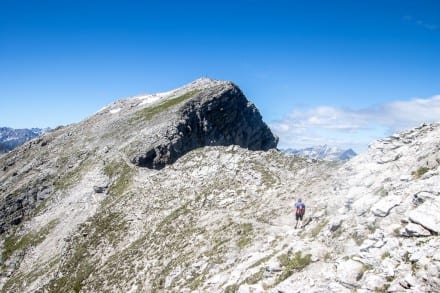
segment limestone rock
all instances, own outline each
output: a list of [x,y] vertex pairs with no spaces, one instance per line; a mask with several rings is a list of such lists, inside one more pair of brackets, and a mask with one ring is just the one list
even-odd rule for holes
[[411,237],[430,236],[431,234],[430,232],[421,226],[416,224],[410,223],[409,224],[405,226],[401,233],[402,236]]
[[426,202],[419,206],[414,210],[409,213],[409,219],[413,222],[422,226],[426,229],[435,233],[440,233],[440,212],[439,214],[440,206],[440,198],[439,200],[431,201]]
[[363,264],[357,261],[351,260],[351,259],[341,263],[337,266],[337,278],[341,283],[350,288],[355,288],[359,286],[358,282],[362,277],[363,271],[362,273]]
[[[146,147],[138,146],[133,150],[132,162],[140,166],[159,169],[176,161],[180,156],[196,148],[206,146],[235,145],[252,150],[267,150],[276,147],[278,140],[263,121],[256,107],[250,102],[246,98],[238,87],[232,83],[221,83],[199,90],[183,93],[182,97],[188,96],[185,100],[168,109],[165,113],[168,119],[166,123],[162,125],[160,129],[154,129],[155,140],[151,140],[151,133],[144,133],[140,139],[146,142]],[[152,120],[163,120],[162,116],[156,115]]]
[[388,196],[384,198],[375,204],[372,208],[372,213],[377,216],[382,217],[387,217],[391,210],[392,209],[400,204],[401,200],[400,196],[395,195],[397,196]]

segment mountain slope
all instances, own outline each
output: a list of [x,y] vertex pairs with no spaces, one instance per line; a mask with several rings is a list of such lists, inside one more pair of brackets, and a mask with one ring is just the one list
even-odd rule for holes
[[159,169],[175,161],[178,157],[195,148],[208,145],[212,146],[234,144],[254,150],[276,148],[277,140],[263,121],[256,107],[247,100],[238,88],[233,83],[201,79],[178,89],[162,94],[142,96],[117,101],[80,123],[56,129],[24,145],[16,151],[5,156],[0,165],[0,193],[0,232],[4,232],[12,225],[20,223],[37,206],[39,201],[58,193],[62,194],[78,183],[82,175],[90,169],[98,168],[103,175],[96,176],[96,185],[101,185],[102,189],[114,182],[102,183],[100,178],[119,176],[119,170],[109,170],[109,165],[116,164],[121,168],[126,164]]
[[[220,109],[234,109],[232,96],[243,99],[233,84],[218,81],[200,80],[169,93],[137,97],[118,101],[82,122],[47,133],[0,158],[2,279],[2,291],[7,292],[291,292],[363,292],[393,290],[440,291],[439,223],[439,159],[440,124],[425,125],[374,143],[368,151],[345,163],[311,160],[276,151],[276,137],[265,131],[265,124],[260,120],[237,118],[238,124],[231,123],[223,131],[215,121],[226,114]],[[301,195],[307,208],[303,229],[294,229],[294,202]],[[193,109],[202,126],[195,136],[176,132],[182,124],[189,125],[193,116],[181,109]],[[204,107],[213,95],[226,102],[220,108]],[[258,113],[247,101],[236,112]],[[156,154],[149,164],[143,164],[150,153]],[[174,99],[188,94],[192,96],[178,102]],[[174,100],[170,107],[157,107]],[[230,146],[219,146],[219,140]]]

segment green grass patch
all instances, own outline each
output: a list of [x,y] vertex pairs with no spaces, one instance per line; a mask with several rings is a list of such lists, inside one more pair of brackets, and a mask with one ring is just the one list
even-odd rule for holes
[[367,229],[372,233],[373,233],[375,232],[377,228],[375,224],[374,223],[372,224],[367,225]]
[[316,237],[328,223],[328,220],[324,220],[326,221],[323,221],[317,224],[311,231],[311,235],[312,237]]
[[423,246],[431,240],[428,238],[427,239],[419,240],[416,244],[417,247]]
[[265,270],[264,268],[259,268],[261,269],[257,272],[246,278],[243,283],[245,283],[251,285],[258,283],[263,278]]
[[114,247],[118,243],[122,240],[123,232],[128,228],[128,224],[120,213],[99,212],[89,221],[80,225],[79,233],[75,238],[70,241],[71,245],[68,250],[68,253],[59,270],[61,274],[53,279],[42,288],[50,292],[80,292],[85,282],[88,278],[95,270],[100,260],[93,257],[93,251],[98,250],[100,246],[106,246],[110,245]]
[[256,267],[266,262],[271,258],[272,258],[275,253],[273,253],[260,259],[250,266],[249,265],[248,269]]
[[134,114],[134,119],[137,120],[141,120],[148,121],[152,119],[155,115],[164,111],[180,103],[193,97],[200,92],[202,91],[200,90],[195,90],[184,94],[178,97],[168,100],[167,100],[160,104],[153,107],[151,107],[145,108],[139,111]]
[[245,224],[241,224],[239,228],[239,233],[240,237],[238,241],[237,242],[237,246],[241,249],[242,249],[250,244],[254,235],[253,228],[252,224],[248,223],[243,223]]
[[388,252],[384,252],[381,257],[382,261],[383,260],[390,257],[391,256],[390,252],[386,251]]
[[366,238],[365,235],[361,234],[356,231],[354,231],[351,235],[352,238],[358,246],[360,246]]
[[412,172],[412,175],[417,179],[419,178],[424,174],[429,171],[429,168],[427,167],[421,167],[419,168],[415,171]]
[[299,251],[292,256],[290,253],[279,255],[278,259],[280,263],[283,267],[284,268],[282,273],[278,276],[274,284],[278,284],[283,281],[289,277],[296,271],[300,271],[311,263],[311,254],[308,254],[304,256],[301,255],[303,254]]
[[374,267],[371,265],[367,264],[363,264],[361,268],[361,269],[356,277],[356,280],[359,281],[361,280],[366,271],[370,270]]
[[385,278],[387,282],[391,282],[394,281],[395,277],[396,276],[386,276]]
[[189,280],[190,284],[189,286],[192,292],[196,290],[202,286],[205,280],[205,275],[203,274],[201,274]]
[[181,216],[184,215],[188,214],[190,211],[187,204],[185,204],[176,209],[168,215],[158,224],[156,232],[157,231],[161,231],[165,228],[169,226],[174,226],[174,221]]
[[121,160],[116,160],[107,164],[104,168],[104,172],[107,176],[111,178],[111,183],[109,187],[109,193],[115,196],[122,195],[126,191],[130,184],[133,176],[133,170],[125,161]]
[[82,178],[85,172],[90,168],[92,164],[91,164],[90,160],[86,159],[85,159],[79,163],[79,165],[66,172],[59,178],[54,182],[54,185],[55,189],[60,190],[64,190],[68,189],[78,183]]
[[39,263],[35,265],[32,271],[26,274],[20,273],[14,273],[7,281],[3,286],[1,290],[2,293],[15,292],[21,292],[25,291],[24,289],[39,278],[43,276],[48,274],[49,272],[54,271],[56,265],[60,262],[60,257],[55,258],[43,263]]
[[231,284],[233,285],[229,285],[225,288],[224,293],[234,293],[238,291],[239,285],[235,284]]
[[405,263],[410,263],[410,254],[407,250],[403,256],[403,259]]
[[30,247],[35,246],[43,242],[52,229],[55,227],[58,222],[57,220],[53,220],[37,232],[30,232],[21,236],[11,236],[6,238],[4,242],[4,246],[2,254],[2,259],[5,260],[10,258],[15,251],[24,250]]
[[375,291],[373,292],[378,293],[385,293],[389,292],[388,289],[389,291],[390,284],[383,284],[383,286],[381,287],[375,288]]

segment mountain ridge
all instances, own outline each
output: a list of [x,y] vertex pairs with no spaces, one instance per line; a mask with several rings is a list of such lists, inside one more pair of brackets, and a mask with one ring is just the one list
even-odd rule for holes
[[[153,95],[117,101],[81,122],[63,127],[43,135],[0,157],[0,247],[2,252],[0,285],[5,292],[289,292],[293,290],[321,292],[422,291],[439,291],[440,285],[439,192],[439,158],[440,124],[423,125],[372,143],[367,151],[346,162],[312,160],[281,152],[274,148],[254,150],[236,145],[233,138],[240,137],[239,126],[221,133],[220,138],[235,133],[227,145],[201,145],[181,153],[177,159],[156,169],[136,163],[136,155],[174,148],[173,134],[179,125],[190,125],[180,115],[190,99],[209,102],[213,95],[221,99],[224,87],[231,88],[227,81],[214,85],[219,89],[213,93],[209,80],[202,80],[182,90],[171,91],[158,98]],[[294,204],[300,196],[307,207],[302,229],[295,229]],[[163,104],[190,92],[192,96],[167,107]],[[266,141],[264,124],[260,124],[263,131],[253,138]],[[212,105],[211,109],[222,119],[224,112]],[[240,109],[255,113],[249,102]],[[210,98],[192,92],[201,88]],[[277,138],[268,136],[273,146]]]

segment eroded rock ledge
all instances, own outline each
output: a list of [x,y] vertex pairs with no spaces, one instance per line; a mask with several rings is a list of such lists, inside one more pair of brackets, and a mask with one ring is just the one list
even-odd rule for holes
[[196,93],[188,100],[178,106],[177,116],[167,127],[163,128],[156,141],[147,145],[144,149],[138,149],[136,154],[132,158],[132,162],[138,166],[156,169],[160,169],[176,161],[179,157],[196,148],[207,146],[222,146],[235,145],[252,150],[268,150],[276,147],[279,139],[271,133],[269,128],[263,121],[258,109],[244,95],[239,88],[232,83],[228,82]]

